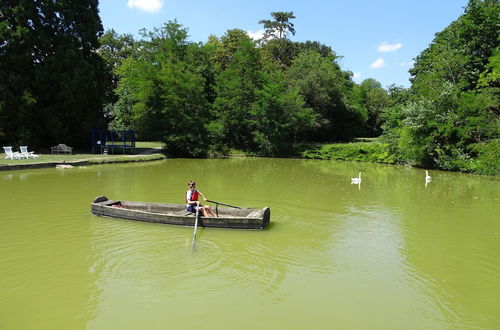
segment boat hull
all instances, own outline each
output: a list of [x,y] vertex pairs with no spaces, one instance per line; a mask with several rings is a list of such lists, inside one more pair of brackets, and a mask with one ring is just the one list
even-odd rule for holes
[[[110,200],[104,196],[98,196],[91,204],[91,211],[94,215],[149,222],[185,226],[194,226],[195,222],[195,215],[186,211],[186,206],[182,204],[171,204]],[[208,227],[238,229],[263,229],[270,223],[270,210],[268,206],[262,209],[235,209],[218,207],[218,211],[219,217],[199,217],[198,225],[204,227]]]

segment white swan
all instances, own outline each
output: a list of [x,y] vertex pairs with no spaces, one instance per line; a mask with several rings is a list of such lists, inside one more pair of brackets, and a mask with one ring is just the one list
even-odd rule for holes
[[361,182],[361,173],[360,171],[357,178],[351,178],[351,184],[360,184]]
[[425,169],[426,175],[425,180],[427,183],[431,181],[432,179],[432,177],[428,175],[428,171],[426,170]]

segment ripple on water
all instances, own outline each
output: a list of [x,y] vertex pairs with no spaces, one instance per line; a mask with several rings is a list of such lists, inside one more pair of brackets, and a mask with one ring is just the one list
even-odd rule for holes
[[100,273],[103,280],[112,279],[125,279],[139,282],[143,285],[154,284],[159,284],[170,289],[180,289],[192,287],[194,281],[200,281],[200,273],[209,276],[219,272],[225,262],[218,245],[208,239],[200,239],[199,235],[203,229],[199,229],[197,241],[193,248],[192,241],[192,228],[157,225],[142,223],[135,224],[127,221],[127,225],[113,224],[113,230],[104,230],[95,238],[92,249],[92,255],[93,263],[91,267],[91,272]]

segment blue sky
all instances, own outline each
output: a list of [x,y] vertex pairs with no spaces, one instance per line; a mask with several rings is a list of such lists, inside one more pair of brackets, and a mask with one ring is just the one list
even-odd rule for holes
[[190,41],[206,42],[209,35],[222,36],[229,29],[238,28],[257,35],[263,26],[258,24],[259,19],[271,19],[270,12],[279,11],[293,11],[296,18],[293,22],[296,30],[296,35],[289,38],[294,41],[318,41],[331,47],[337,54],[344,57],[339,61],[343,69],[354,72],[354,81],[359,82],[367,78],[373,78],[379,81],[384,88],[393,83],[409,87],[409,70],[415,57],[430,44],[436,33],[442,30],[461,15],[468,1],[464,0],[337,0],[286,0],[256,0],[252,1],[218,0],[100,0],[99,11],[105,30],[113,28],[119,34],[130,33],[139,38],[138,32],[142,27],[151,30],[155,27],[160,27],[169,20],[177,19],[180,24],[189,29]]

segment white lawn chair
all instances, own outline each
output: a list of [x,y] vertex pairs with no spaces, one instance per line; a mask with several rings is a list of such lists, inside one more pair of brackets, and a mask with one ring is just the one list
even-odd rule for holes
[[32,158],[34,159],[39,158],[39,155],[34,153],[33,151],[29,152],[28,151],[28,147],[26,146],[20,146],[20,154],[24,155],[27,158]]
[[5,159],[16,159],[27,158],[27,156],[23,155],[18,152],[13,152],[11,146],[5,146],[3,147],[5,154],[6,154]]

